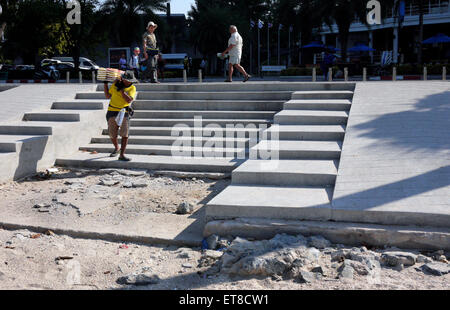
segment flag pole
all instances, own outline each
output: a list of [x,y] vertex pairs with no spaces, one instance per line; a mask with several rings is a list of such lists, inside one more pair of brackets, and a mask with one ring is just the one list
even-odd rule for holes
[[280,26],[278,29],[278,67],[280,64]]
[[267,65],[270,65],[270,28],[269,24],[271,23],[268,23],[267,28]]
[[289,29],[288,42],[288,51],[289,49],[288,58],[288,65],[290,68],[291,64],[291,28],[292,30],[291,26]]
[[260,28],[258,23],[258,74],[261,75],[261,69],[260,52]]
[[250,34],[250,73],[253,73],[252,66],[253,68],[253,51],[252,53],[253,45],[253,28],[251,25]]

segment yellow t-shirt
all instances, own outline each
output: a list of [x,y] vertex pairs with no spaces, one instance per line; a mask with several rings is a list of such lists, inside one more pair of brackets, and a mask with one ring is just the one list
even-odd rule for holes
[[[109,90],[109,94],[111,95],[110,103],[107,111],[111,111],[118,112],[127,107],[131,105],[123,98],[121,92],[117,91],[117,87],[113,84]],[[125,92],[134,100],[136,96],[136,88],[133,84],[129,87],[124,89]]]

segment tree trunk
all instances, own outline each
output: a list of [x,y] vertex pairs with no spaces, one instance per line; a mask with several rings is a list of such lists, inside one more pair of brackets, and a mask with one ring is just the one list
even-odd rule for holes
[[348,51],[348,43],[349,31],[345,31],[345,30],[343,31],[339,31],[339,40],[341,44],[342,56],[342,60],[343,62],[347,62],[347,58],[348,54],[347,49]]

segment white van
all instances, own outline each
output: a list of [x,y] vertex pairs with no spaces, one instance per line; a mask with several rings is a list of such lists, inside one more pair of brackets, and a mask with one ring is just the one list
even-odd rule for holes
[[[82,57],[79,58],[80,65],[80,69],[83,70],[88,70],[97,71],[99,68],[99,66],[89,59]],[[58,60],[64,62],[69,62],[74,63],[74,61],[73,57],[53,57],[53,59]]]

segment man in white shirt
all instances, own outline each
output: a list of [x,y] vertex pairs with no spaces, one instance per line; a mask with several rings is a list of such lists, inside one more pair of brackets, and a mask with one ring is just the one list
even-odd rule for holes
[[244,75],[245,79],[244,78],[244,83],[248,81],[251,77],[244,69],[240,64],[241,58],[242,56],[243,40],[238,31],[236,26],[231,25],[229,31],[230,29],[231,36],[228,42],[228,48],[221,54],[223,58],[228,52],[229,56],[229,71],[228,69],[229,76],[227,82],[232,82],[232,78],[234,69],[234,67],[240,72]]

